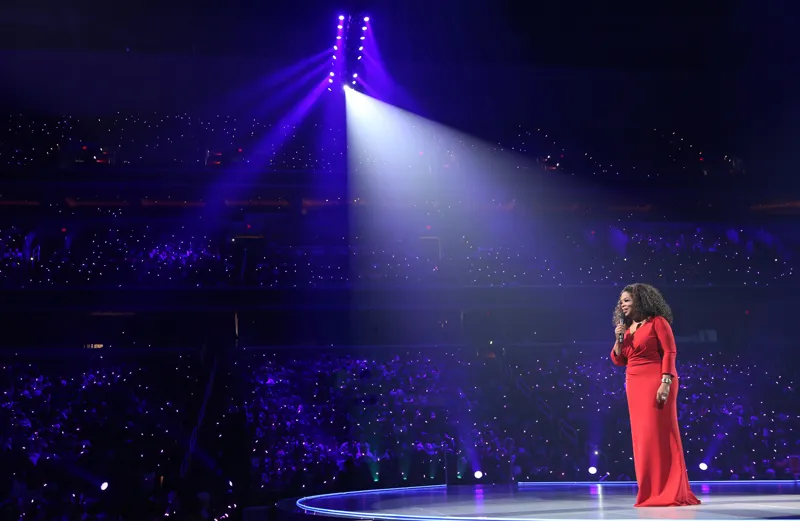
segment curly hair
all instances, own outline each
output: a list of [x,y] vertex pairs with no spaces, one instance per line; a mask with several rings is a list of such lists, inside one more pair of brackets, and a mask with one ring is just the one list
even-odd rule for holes
[[[662,294],[652,285],[641,283],[627,285],[620,293],[627,292],[631,294],[633,300],[634,312],[644,317],[648,318],[660,316],[664,318],[671,324],[673,321],[673,315],[670,307],[665,300]],[[613,323],[616,327],[622,320],[627,327],[632,323],[632,318],[625,318],[622,311],[619,301],[614,309],[613,318]]]

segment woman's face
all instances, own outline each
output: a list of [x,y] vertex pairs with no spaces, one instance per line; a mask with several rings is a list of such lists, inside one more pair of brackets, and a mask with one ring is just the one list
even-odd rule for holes
[[626,291],[621,293],[620,298],[620,307],[624,317],[627,318],[632,318],[634,307],[634,303],[632,295]]

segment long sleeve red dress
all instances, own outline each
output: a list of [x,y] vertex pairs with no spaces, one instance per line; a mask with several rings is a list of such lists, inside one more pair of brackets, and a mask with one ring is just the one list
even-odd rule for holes
[[[615,365],[626,366],[626,390],[632,435],[635,472],[638,485],[638,492],[635,506],[639,507],[699,505],[700,501],[692,492],[689,483],[677,415],[678,375],[676,369],[676,347],[673,332],[667,320],[662,317],[656,317],[647,321],[632,334],[627,330],[618,357],[612,349],[611,358]],[[657,403],[657,394],[663,374],[672,375],[672,383],[667,401],[662,406]]]

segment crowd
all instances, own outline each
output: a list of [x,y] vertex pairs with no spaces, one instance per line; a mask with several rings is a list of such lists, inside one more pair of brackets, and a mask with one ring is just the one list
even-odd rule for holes
[[[473,422],[489,412],[490,404],[479,403],[483,393],[494,395],[495,386],[488,390],[471,379],[469,364],[457,356],[407,352],[378,358],[328,354],[298,358],[256,353],[247,358],[253,388],[247,400],[247,417],[254,435],[252,465],[257,489],[280,496],[288,490],[346,489],[372,486],[380,481],[381,486],[417,485],[443,482],[445,470],[444,450],[454,450],[455,440],[471,436],[477,443],[468,458],[462,454],[451,454],[453,472],[461,475],[480,465],[481,453],[487,450],[480,441],[494,442],[491,431],[482,432],[483,426]],[[502,385],[496,389],[502,394]]]
[[221,253],[220,246],[203,233],[191,233],[181,229],[165,230],[155,226],[143,226],[135,228],[107,228],[98,230],[88,229],[78,233],[66,233],[48,237],[36,237],[17,228],[0,229],[0,284],[9,287],[84,287],[88,286],[119,287],[147,286],[154,287],[198,287],[222,284],[231,277],[233,261]]
[[409,233],[404,241],[384,237],[341,239],[336,244],[290,245],[266,239],[238,242],[229,235],[214,236],[182,226],[171,229],[157,225],[121,226],[37,235],[18,228],[0,229],[0,285],[8,288],[79,287],[210,287],[243,286],[257,288],[473,286],[485,287],[576,285],[610,285],[645,279],[663,285],[758,286],[793,283],[797,235],[790,230],[779,233],[753,228],[734,229],[720,226],[698,227],[692,224],[655,225],[643,224],[586,226],[554,231],[520,240],[482,234],[458,235],[447,230],[439,237],[420,238]]
[[[252,386],[245,405],[254,440],[252,459],[253,483],[268,497],[337,490],[439,483],[473,482],[479,470],[482,482],[569,480],[629,480],[634,474],[624,389],[624,374],[610,363],[605,345],[590,352],[576,347],[485,355],[477,359],[474,353],[425,351],[305,354],[248,353],[246,362]],[[789,374],[720,351],[681,358],[680,418],[690,479],[742,479],[791,478],[788,457],[800,453],[800,418],[794,407],[798,394]]]
[[[34,169],[38,167],[85,167],[91,165],[199,168],[204,167],[227,167],[249,163],[266,169],[330,171],[337,168],[337,154],[321,154],[313,133],[315,125],[274,125],[272,121],[228,116],[200,117],[187,114],[119,114],[106,118],[41,117],[24,114],[9,114],[0,129],[0,169]],[[336,130],[330,130],[332,143],[336,141]]]
[[[378,352],[240,352],[227,381],[204,399],[209,371],[198,354],[166,354],[126,361],[91,352],[44,362],[8,355],[0,365],[0,491],[2,519],[223,518],[246,487],[263,500],[325,491],[442,483],[609,479],[631,479],[633,467],[622,374],[608,359],[609,346],[591,350],[570,346],[560,350],[486,353],[385,349]],[[95,220],[74,217],[69,227],[22,224],[0,227],[0,288],[381,288],[615,285],[643,279],[661,286],[760,286],[793,284],[797,234],[791,229],[622,221],[543,224],[514,214],[512,206],[484,215],[448,212],[451,206],[431,204],[412,216],[394,213],[387,224],[356,233],[328,230],[326,239],[303,241],[267,217],[254,229],[237,222],[210,231],[166,221],[122,220],[115,211],[98,210]],[[180,115],[125,115],[95,119],[37,119],[15,114],[0,129],[0,171],[115,165],[220,169],[247,164],[271,170],[337,172],[347,164],[343,133],[329,129],[331,146],[321,154],[315,125],[277,128],[258,120]],[[796,389],[786,368],[724,352],[681,354],[679,414],[691,479],[789,478],[788,458],[799,451]],[[560,171],[579,162],[556,151],[539,160],[545,171]],[[247,486],[231,479],[238,456],[231,446],[242,446]],[[443,167],[456,169],[462,160],[450,145],[441,143]],[[608,166],[595,161],[579,167],[592,175],[609,173]],[[202,415],[208,418],[196,452],[193,429]]]
[[188,485],[186,476],[181,477],[181,465],[185,458],[207,375],[199,356],[192,354],[148,354],[101,356],[99,351],[87,350],[79,354],[39,356],[4,353],[0,371],[0,492],[2,519],[119,519],[157,519],[190,513],[200,513],[216,507],[211,490]]
[[[797,389],[790,372],[783,368],[777,358],[773,361],[761,357],[729,354],[716,348],[712,351],[686,345],[679,358],[680,389],[678,413],[690,479],[775,479],[792,478],[789,457],[800,454],[800,439],[796,436],[800,425],[800,414],[796,412]],[[575,348],[564,350],[548,364],[535,363],[536,370],[525,369],[524,361],[517,367],[522,388],[544,401],[542,407],[564,420],[561,427],[566,435],[581,442],[577,448],[584,465],[575,470],[583,477],[592,466],[603,479],[627,479],[633,475],[632,457],[626,401],[624,369],[610,368],[608,356],[599,349],[594,352]]]
[[[220,518],[240,501],[262,502],[309,493],[366,488],[451,483],[587,480],[627,480],[634,476],[623,373],[608,360],[609,346],[584,347],[567,344],[560,349],[517,348],[477,353],[473,350],[389,348],[377,350],[244,351],[230,354],[227,376],[216,376],[203,353],[159,353],[103,356],[99,349],[31,362],[18,355],[8,355],[0,367],[0,498],[3,519],[99,519],[120,516],[124,519]],[[797,390],[789,372],[780,363],[687,345],[680,359],[679,415],[690,479],[791,479],[790,457],[800,452]],[[203,416],[200,439],[192,436],[193,428]],[[239,462],[250,478],[235,474]]]
[[[91,165],[190,169],[207,168],[211,170],[242,166],[267,170],[295,172],[300,171],[328,172],[341,171],[348,167],[345,130],[344,126],[335,126],[311,113],[302,123],[280,125],[268,119],[219,114],[209,115],[153,113],[118,113],[107,117],[43,116],[13,113],[0,118],[0,170],[21,170],[43,172],[42,168],[84,168]],[[702,152],[706,147],[690,144],[689,138],[672,131],[651,128],[617,138],[626,143],[627,157],[610,157],[602,150],[586,151],[592,147],[570,147],[546,129],[517,125],[510,128],[499,144],[466,139],[458,133],[430,133],[420,126],[405,128],[404,136],[408,150],[407,166],[430,167],[431,161],[447,172],[469,165],[472,158],[496,157],[505,152],[516,168],[529,168],[589,177],[613,175],[615,179],[646,180],[650,184],[664,180],[674,180],[676,173],[702,178],[722,173],[728,186],[745,171],[741,160],[732,156]],[[362,149],[359,160],[349,166],[366,170],[376,158]],[[597,136],[597,143],[607,143],[607,135]],[[562,129],[562,139],[570,134]],[[325,140],[325,147],[319,147],[320,140]]]

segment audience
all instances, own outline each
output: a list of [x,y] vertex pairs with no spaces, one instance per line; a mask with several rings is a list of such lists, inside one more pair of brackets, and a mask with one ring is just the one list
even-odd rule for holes
[[[491,353],[482,359],[464,353],[412,352],[372,354],[326,353],[286,354],[248,353],[246,357],[252,384],[246,414],[254,435],[252,459],[253,481],[266,497],[308,494],[313,492],[445,482],[445,453],[448,482],[474,482],[475,471],[481,471],[485,482],[631,479],[634,474],[624,389],[624,373],[615,369],[607,357],[569,348],[557,353],[518,353],[513,371],[504,371],[505,362]],[[743,479],[790,478],[786,459],[800,450],[793,433],[800,427],[800,417],[793,409],[796,391],[785,373],[761,369],[749,361],[721,353],[709,353],[681,363],[680,421],[683,426],[687,462],[691,479]],[[760,404],[771,403],[769,412]]]
[[[795,408],[797,391],[789,373],[778,360],[771,362],[762,357],[737,355],[715,349],[711,352],[694,346],[686,346],[679,359],[680,386],[678,410],[690,479],[761,479],[788,478],[787,457],[800,453],[800,441],[795,434],[800,426],[800,417]],[[573,431],[584,445],[578,447],[583,464],[577,475],[586,480],[587,470],[591,465],[599,472],[594,478],[617,479],[621,476],[633,476],[632,453],[623,369],[609,367],[608,355],[567,348],[547,363],[541,358],[534,362],[535,370],[524,369],[522,364],[517,366],[522,388],[545,401],[552,414],[565,420],[562,428],[568,436]]]
[[[317,125],[294,125],[274,126],[271,121],[225,116],[206,118],[182,114],[151,114],[120,114],[111,117],[85,118],[66,116],[49,118],[18,114],[9,114],[5,125],[0,126],[0,168],[8,170],[43,172],[42,167],[85,168],[89,166],[194,168],[203,167],[218,169],[243,164],[265,169],[296,171],[302,170],[326,172],[336,169],[336,160],[344,157],[341,153],[325,155],[320,151],[314,136]],[[333,145],[339,139],[344,146],[343,131],[328,130]]]
[[[102,356],[97,349],[34,364],[15,354],[0,367],[0,422],[3,518],[150,519],[191,515],[220,519],[236,509],[237,500],[263,502],[316,492],[445,483],[586,480],[629,480],[634,475],[622,371],[612,365],[605,350],[566,346],[561,349],[506,349],[500,357],[493,352],[393,349],[371,351],[242,352],[234,355],[234,372],[210,387],[206,385],[215,372],[202,354],[170,353]],[[681,357],[679,412],[690,479],[791,479],[788,458],[800,451],[800,443],[793,435],[800,429],[795,384],[781,365],[697,347]],[[250,453],[241,452],[242,465],[250,465],[250,479],[235,478],[231,439],[249,440]],[[199,421],[205,434],[197,439],[191,434]],[[227,383],[239,381],[243,395],[237,395]]]
[[663,285],[742,286],[784,285],[793,283],[796,236],[790,231],[778,234],[755,228],[734,229],[718,226],[699,227],[691,224],[656,225],[632,224],[550,232],[539,240],[512,241],[495,238],[441,236],[434,249],[420,240],[356,239],[302,246],[255,239],[245,244],[178,226],[174,228],[146,225],[37,234],[13,227],[0,229],[0,283],[7,288],[86,287],[201,287],[242,286],[262,288],[473,286],[495,286],[617,285],[632,280],[651,280]]
[[[594,351],[569,345],[563,349],[476,354],[458,351],[396,349],[368,352],[333,351],[228,353],[235,363],[220,377],[204,353],[136,353],[134,360],[97,350],[50,358],[6,354],[0,368],[0,494],[3,519],[225,519],[245,500],[267,501],[317,492],[442,483],[632,479],[633,467],[622,372],[608,361],[608,345]],[[35,221],[12,215],[13,225],[0,227],[0,289],[164,288],[398,288],[616,285],[638,279],[664,285],[749,287],[792,284],[797,235],[793,229],[641,222],[596,218],[594,225],[561,222],[532,231],[521,201],[502,206],[493,201],[480,210],[429,201],[406,213],[370,206],[383,220],[347,213],[348,232],[330,228],[309,240],[315,208],[291,214],[292,226],[265,216],[254,229],[233,219],[201,229],[204,219],[189,227],[185,214],[174,221],[127,215],[120,208],[42,206]],[[13,114],[0,131],[0,171],[23,178],[30,173],[126,171],[133,174],[169,167],[201,175],[244,167],[268,171],[338,173],[348,167],[344,133],[329,128],[325,153],[315,146],[321,129],[314,125],[275,127],[259,120],[181,115],[125,115],[96,119],[64,117],[49,120]],[[681,355],[679,413],[691,479],[790,478],[787,459],[799,452],[796,390],[785,367],[758,358],[706,351]],[[584,154],[572,158],[544,132],[519,130],[514,151],[526,154],[539,134],[552,147],[530,163],[555,176],[578,168],[588,175],[609,174],[608,166]],[[468,163],[471,150],[464,142],[440,143],[442,168],[453,172]],[[374,161],[362,156],[351,168],[369,170]],[[61,219],[71,224],[50,229],[46,223]],[[691,153],[683,159],[697,166],[698,157]],[[408,164],[429,161],[416,155]]]
[[181,466],[189,445],[189,439],[203,396],[206,375],[198,356],[190,354],[137,354],[131,359],[101,356],[96,350],[87,350],[79,355],[50,357],[44,362],[27,362],[22,355],[14,355],[0,365],[0,434],[2,440],[0,474],[3,519],[99,519],[119,515],[124,519],[154,519],[186,511],[194,501],[195,495],[209,490],[191,490],[183,485]]
[[[197,171],[198,166],[212,172],[241,166],[273,171],[341,172],[348,166],[344,126],[334,126],[313,112],[296,124],[278,126],[268,119],[219,114],[211,117],[153,112],[118,114],[99,118],[69,116],[47,117],[16,113],[6,114],[0,132],[0,169],[21,172],[46,172],[55,167],[62,169],[97,167],[131,168],[139,176],[141,168],[165,168]],[[586,151],[608,141],[606,136],[597,136],[596,142],[570,147],[546,128],[519,125],[508,127],[501,144],[466,139],[456,132],[425,135],[426,129],[418,126],[405,137],[409,143],[424,143],[428,152],[420,158],[416,146],[411,146],[414,157],[396,158],[428,168],[431,160],[447,173],[469,166],[471,157],[508,157],[519,170],[534,168],[556,174],[576,175],[592,179],[605,176],[629,182],[646,180],[649,185],[673,182],[676,175],[689,175],[698,180],[723,177],[728,188],[745,173],[744,163],[738,157],[712,153],[686,136],[664,129],[650,128],[636,131],[637,147],[625,147],[626,157],[616,157],[620,153],[597,149],[590,153]],[[376,160],[363,149],[357,162],[349,165],[356,170],[369,167]],[[572,133],[561,129],[562,139]],[[620,135],[618,139],[625,140],[631,137]],[[320,138],[327,146],[319,147]]]

